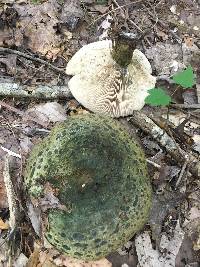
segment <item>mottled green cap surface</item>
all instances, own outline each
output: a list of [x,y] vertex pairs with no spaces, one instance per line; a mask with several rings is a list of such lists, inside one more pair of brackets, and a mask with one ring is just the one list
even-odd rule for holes
[[72,257],[88,260],[101,258],[107,255],[111,252],[117,249],[130,239],[135,233],[141,229],[147,220],[151,204],[151,189],[149,180],[147,174],[146,164],[143,152],[140,147],[119,123],[112,119],[90,114],[71,117],[65,122],[55,127],[47,138],[34,148],[28,161],[25,176],[25,181],[29,194],[34,197],[42,197],[44,193],[44,186],[47,182],[59,192],[58,196],[60,203],[68,207],[68,211],[53,209],[48,210],[48,220],[49,226],[46,230],[45,235],[49,242],[59,250]]

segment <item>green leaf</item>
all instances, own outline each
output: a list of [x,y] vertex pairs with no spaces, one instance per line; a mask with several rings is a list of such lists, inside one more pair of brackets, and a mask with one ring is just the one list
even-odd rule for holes
[[150,105],[153,106],[164,106],[168,105],[171,101],[171,97],[165,93],[165,91],[161,88],[155,88],[148,90],[149,94],[145,99],[145,103]]
[[195,76],[193,72],[193,68],[190,66],[188,66],[184,71],[177,73],[175,75],[174,74],[172,78],[175,83],[180,85],[184,88],[187,89],[185,88],[190,88],[196,83],[195,80]]

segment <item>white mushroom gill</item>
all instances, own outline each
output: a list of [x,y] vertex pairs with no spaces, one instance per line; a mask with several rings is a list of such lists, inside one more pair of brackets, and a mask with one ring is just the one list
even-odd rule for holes
[[149,61],[143,53],[136,49],[134,50],[131,62],[126,68],[121,68],[113,59],[111,55],[112,41],[108,40],[95,42],[84,46],[72,57],[66,68],[66,73],[69,75],[74,75],[70,80],[68,85],[74,97],[86,108],[95,113],[106,114],[112,117],[118,117],[131,115],[134,110],[141,110],[145,103],[144,100],[148,94],[148,90],[154,87],[157,79],[151,75],[152,70]]

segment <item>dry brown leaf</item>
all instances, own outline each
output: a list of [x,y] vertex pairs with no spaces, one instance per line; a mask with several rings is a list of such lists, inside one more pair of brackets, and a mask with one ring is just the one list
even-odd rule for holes
[[59,254],[57,250],[53,249],[48,249],[50,250],[43,251],[41,250],[39,254],[39,258],[40,264],[37,265],[37,267],[51,266],[74,267],[112,267],[112,265],[108,260],[104,258],[96,261],[86,261],[77,259],[62,255]]
[[61,40],[60,36],[56,33],[56,29],[58,21],[57,17],[58,15],[58,5],[56,1],[52,0],[39,5],[15,5],[16,10],[17,10],[20,17],[18,21],[17,27],[15,35],[21,38],[24,45],[24,42],[28,48],[35,52],[40,53],[44,55],[48,55],[48,58],[55,59],[60,51],[61,44]]
[[108,11],[109,7],[110,6],[99,5],[95,5],[91,7],[90,10],[93,11],[97,11],[101,13],[102,14],[104,14]]
[[187,47],[191,48],[193,46],[194,42],[193,38],[188,36],[185,36],[184,39],[184,41]]
[[40,250],[39,248],[35,248],[33,252],[30,256],[28,261],[26,267],[37,267],[39,263],[39,254]]
[[4,56],[0,56],[0,62],[6,65],[6,69],[8,74],[15,75],[16,73],[16,62],[17,56],[15,55],[6,55]]
[[157,35],[163,39],[165,41],[169,39],[169,37],[165,32],[158,29],[156,31]]
[[49,123],[50,121],[53,122],[57,122],[64,121],[66,118],[66,113],[64,108],[63,107],[63,106],[56,102],[47,102],[49,103],[45,103],[37,105],[31,108],[26,111],[26,114],[30,115],[33,117],[38,118],[42,121]]
[[60,19],[63,25],[66,26],[69,31],[74,31],[76,28],[80,20],[84,15],[83,8],[82,10],[80,3],[82,2],[78,0],[72,0],[74,1],[69,0],[65,0],[62,8],[62,12],[60,16]]
[[72,258],[68,257],[58,257],[60,258],[56,258],[54,261],[57,266],[75,267],[111,267],[112,265],[108,260],[104,258],[96,261],[85,261]]
[[9,225],[6,221],[5,223],[0,217],[0,228],[1,230],[5,230],[9,229]]

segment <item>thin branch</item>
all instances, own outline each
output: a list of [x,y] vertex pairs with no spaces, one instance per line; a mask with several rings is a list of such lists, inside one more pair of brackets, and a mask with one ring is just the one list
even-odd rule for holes
[[177,188],[180,183],[183,176],[185,172],[186,168],[188,164],[188,157],[186,157],[186,159],[183,165],[180,173],[178,179],[176,183],[175,188]]
[[125,7],[136,4],[143,2],[143,0],[137,0],[139,1],[132,2],[118,7],[105,13],[92,22],[91,24],[94,24],[101,19],[106,16],[112,13],[113,13],[118,10],[124,7]]
[[0,147],[3,151],[8,152],[6,153],[10,156],[13,156],[21,159],[21,155],[14,152],[2,146],[0,146]]
[[190,153],[185,151],[180,147],[178,143],[177,143],[168,135],[166,131],[162,129],[151,119],[145,114],[140,112],[134,112],[134,113],[131,120],[128,120],[132,123],[136,125],[145,132],[149,134],[161,144],[167,151],[176,161],[178,165],[182,167],[185,162],[186,157],[188,157],[188,162],[192,164],[188,164],[188,168],[190,172],[195,177],[199,178],[200,176],[200,164],[199,160]]
[[172,107],[184,109],[200,109],[200,104],[171,104],[170,106]]
[[13,54],[24,57],[25,58],[29,59],[33,61],[38,62],[47,66],[59,73],[61,73],[63,75],[67,76],[66,72],[64,70],[57,67],[46,61],[39,58],[34,57],[36,56],[31,56],[25,53],[21,52],[17,50],[15,50],[8,48],[0,47],[0,52],[8,53]]
[[[125,19],[126,15],[125,17],[125,13],[123,9],[123,6],[120,6],[116,0],[112,0],[113,2],[117,7],[118,8],[121,10],[122,17]],[[143,33],[142,29],[133,21],[129,18],[127,18],[130,23],[139,31],[142,33]]]
[[153,166],[158,169],[161,169],[161,165],[158,164],[148,159],[146,159],[147,163],[151,164]]
[[143,4],[142,3],[143,8],[145,8],[147,12],[150,16],[152,21],[156,23],[160,24],[160,26],[166,30],[176,39],[179,44],[180,42],[181,44],[182,40],[177,34],[172,31],[174,30],[169,30],[165,24],[158,18],[155,19],[155,17],[153,13],[148,9],[150,8],[148,8]]

